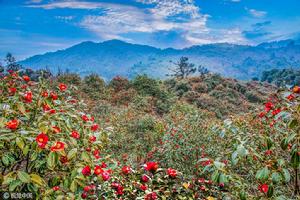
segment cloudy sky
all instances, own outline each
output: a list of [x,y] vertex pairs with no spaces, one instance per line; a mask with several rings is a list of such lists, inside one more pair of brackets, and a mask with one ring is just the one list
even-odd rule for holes
[[3,57],[7,51],[12,52],[19,60],[33,55],[65,48],[80,42],[88,40],[98,42],[113,39],[119,39],[127,42],[150,45],[161,48],[173,47],[180,48],[201,44],[226,42],[238,44],[248,44],[253,45],[263,42],[300,37],[300,5],[299,0],[96,0],[0,0],[0,56]]

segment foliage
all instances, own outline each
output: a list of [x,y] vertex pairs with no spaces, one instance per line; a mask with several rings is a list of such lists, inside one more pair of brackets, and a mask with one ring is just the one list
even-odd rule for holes
[[287,85],[293,86],[298,85],[300,85],[300,71],[295,69],[289,68],[291,69],[273,69],[269,71],[264,71],[262,72],[261,81],[266,81],[269,83],[273,83],[279,86],[285,87]]

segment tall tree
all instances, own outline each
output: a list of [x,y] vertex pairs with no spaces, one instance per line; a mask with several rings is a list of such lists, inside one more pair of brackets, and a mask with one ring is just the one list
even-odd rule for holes
[[174,69],[170,69],[173,73],[174,74],[169,74],[169,76],[173,76],[177,78],[183,79],[188,77],[190,75],[196,72],[197,69],[193,63],[189,63],[187,57],[181,57],[179,61],[180,62],[174,63],[175,67]]
[[7,53],[5,60],[6,64],[6,69],[9,70],[18,71],[21,67],[21,65],[17,63],[16,64],[16,60],[15,58],[11,53]]

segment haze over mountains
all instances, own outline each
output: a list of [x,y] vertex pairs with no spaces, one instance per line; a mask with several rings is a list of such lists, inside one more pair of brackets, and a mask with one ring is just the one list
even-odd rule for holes
[[100,43],[84,42],[66,49],[34,56],[26,59],[20,62],[24,67],[30,67],[34,69],[41,69],[48,68],[54,73],[59,70],[79,73],[83,76],[92,73],[97,73],[107,80],[117,75],[125,76],[130,78],[138,74],[145,73],[151,76],[164,79],[174,65],[170,61],[177,62],[182,55],[188,57],[190,62],[194,63],[196,66],[201,65],[213,72],[219,73],[225,76],[246,80],[255,77],[259,77],[262,71],[269,70],[275,68],[300,68],[300,40],[286,40],[260,44],[256,46],[239,45],[224,43],[203,45],[180,49],[167,48],[166,50],[144,45],[132,44],[117,40],[111,40]]

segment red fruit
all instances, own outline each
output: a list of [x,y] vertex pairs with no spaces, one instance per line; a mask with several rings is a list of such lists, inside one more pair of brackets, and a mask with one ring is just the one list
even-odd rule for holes
[[80,134],[76,131],[72,131],[71,133],[71,137],[76,138],[74,139],[79,139],[80,138]]
[[23,80],[27,82],[30,81],[30,77],[25,75],[23,76]]
[[126,175],[130,173],[131,172],[131,168],[128,166],[123,166],[122,169],[122,173]]
[[40,133],[36,138],[36,142],[37,142],[39,147],[41,148],[45,148],[46,145],[48,141],[48,136],[46,134],[42,133]]
[[107,166],[108,165],[104,162],[102,162],[101,166],[102,168],[106,168]]
[[177,171],[175,169],[169,168],[167,170],[167,174],[172,178],[176,178],[177,174]]
[[146,171],[155,172],[158,168],[158,163],[156,162],[147,162],[145,165],[145,169]]
[[60,82],[59,87],[60,91],[64,91],[68,88],[67,87],[65,84],[61,83]]
[[91,168],[89,166],[85,166],[82,170],[82,174],[85,176],[90,176],[91,174]]
[[12,120],[6,123],[6,126],[8,129],[15,130],[18,128],[19,122],[17,119],[13,119],[15,120]]
[[65,144],[64,143],[59,141],[60,142],[56,142],[55,145],[50,148],[50,149],[52,152],[64,150],[64,146]]
[[61,188],[59,186],[55,186],[51,189],[55,190],[53,191],[57,191]]

